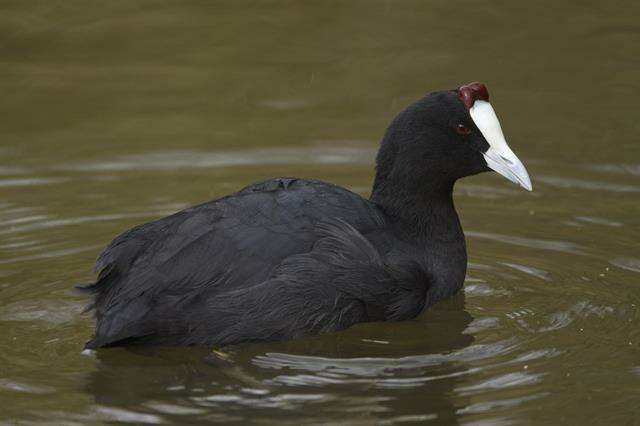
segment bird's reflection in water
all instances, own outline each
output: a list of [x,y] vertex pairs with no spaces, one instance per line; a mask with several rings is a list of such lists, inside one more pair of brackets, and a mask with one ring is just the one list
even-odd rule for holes
[[143,415],[159,421],[185,422],[211,420],[228,421],[237,420],[278,419],[283,422],[304,418],[310,421],[345,421],[356,424],[380,420],[389,422],[413,420],[418,421],[438,418],[439,422],[456,423],[455,411],[460,407],[452,401],[453,391],[457,383],[467,370],[463,361],[471,357],[473,336],[463,333],[473,318],[464,309],[464,293],[437,305],[414,321],[362,324],[340,333],[287,342],[263,343],[225,349],[223,354],[217,354],[209,349],[193,347],[182,348],[141,347],[104,349],[97,352],[97,368],[88,379],[87,387],[100,406]]

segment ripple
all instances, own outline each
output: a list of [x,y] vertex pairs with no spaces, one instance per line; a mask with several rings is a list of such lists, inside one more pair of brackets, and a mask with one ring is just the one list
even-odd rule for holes
[[391,342],[384,340],[366,339],[361,339],[362,342],[378,344],[387,345]]
[[163,423],[163,420],[158,416],[150,414],[141,413],[130,410],[126,410],[122,408],[117,408],[105,406],[99,406],[95,409],[102,419],[119,422],[130,423],[157,424]]
[[559,350],[554,348],[550,348],[548,349],[544,349],[536,350],[520,355],[508,363],[516,363],[529,362],[537,359],[544,358],[554,358],[563,352]]
[[469,269],[484,270],[489,270],[493,269],[493,267],[489,265],[472,262],[468,262],[468,267]]
[[18,256],[12,258],[0,259],[0,264],[8,264],[28,261],[37,260],[56,258],[66,256],[96,249],[102,248],[105,246],[102,244],[93,245],[77,248],[73,248],[49,251],[48,252],[31,255]]
[[608,172],[623,173],[634,175],[640,175],[640,164],[604,164],[600,165],[595,165],[587,166],[588,169],[596,171]]
[[607,226],[614,227],[620,227],[624,225],[622,223],[603,218],[594,217],[588,216],[576,216],[575,219],[579,221],[587,223]]
[[295,387],[308,386],[316,386],[356,384],[363,384],[381,389],[401,389],[416,388],[422,386],[431,381],[446,379],[450,379],[462,376],[477,373],[483,369],[476,367],[450,373],[437,375],[422,375],[415,377],[391,378],[380,377],[362,378],[335,378],[309,374],[283,375],[277,376],[269,381],[269,383],[277,383]]
[[163,414],[180,415],[193,415],[202,414],[207,412],[203,409],[192,407],[187,407],[175,404],[157,402],[151,401],[153,402],[146,403],[145,406],[153,410]]
[[593,181],[589,181],[571,178],[567,178],[550,176],[538,176],[536,180],[558,188],[572,188],[603,191],[628,193],[631,192],[640,192],[640,186],[632,185],[625,185]]
[[534,316],[535,314],[536,313],[532,310],[528,308],[520,308],[520,309],[509,312],[504,315],[508,317],[506,318],[512,319],[523,318],[529,316]]
[[472,404],[462,409],[457,410],[456,414],[472,414],[483,413],[497,409],[512,408],[529,401],[541,398],[550,394],[546,392],[518,398],[498,400],[483,402]]
[[205,396],[190,397],[191,400],[201,406],[215,406],[221,403],[233,403],[238,405],[265,408],[294,409],[298,409],[302,404],[326,402],[336,399],[335,396],[327,394],[311,394],[307,393],[289,394],[281,394],[266,397],[224,393]]
[[493,417],[491,418],[485,419],[464,423],[464,426],[511,426],[518,423],[515,421],[507,418],[497,417]]
[[11,226],[10,228],[0,231],[0,235],[23,232],[27,232],[51,228],[56,228],[60,227],[94,222],[113,221],[128,218],[142,218],[170,214],[176,212],[172,210],[170,211],[153,211],[141,213],[117,214],[107,215],[85,216],[62,219],[54,219],[36,222],[18,226]]
[[370,164],[375,154],[373,146],[361,147],[354,146],[336,147],[274,148],[242,151],[210,152],[183,151],[154,152],[143,154],[126,156],[105,162],[67,165],[62,169],[87,172],[104,171],[150,170],[171,170],[185,168],[205,168],[273,164],[277,165],[296,164]]
[[420,423],[437,419],[439,417],[435,414],[418,414],[414,415],[405,415],[397,416],[382,420],[375,423],[381,425],[394,425],[400,423]]
[[67,178],[20,178],[18,179],[0,179],[0,187],[7,187],[30,186],[44,185],[51,184],[55,184],[65,182],[70,180]]
[[456,189],[455,193],[462,196],[466,196],[485,199],[497,199],[520,194],[520,192],[512,189],[504,188],[500,188],[488,186],[474,185],[469,185],[467,184]]
[[608,315],[612,314],[615,310],[611,307],[602,305],[595,305],[587,301],[580,301],[572,306],[568,310],[555,312],[547,315],[547,320],[550,325],[542,327],[537,331],[541,332],[554,331],[565,327],[574,322],[576,318],[586,318],[590,316],[595,316],[601,319]]
[[15,321],[22,322],[41,321],[53,324],[55,325],[72,322],[83,309],[83,305],[76,302],[63,301],[59,300],[25,300],[6,305],[0,308],[0,320],[5,321]]
[[502,264],[511,268],[530,275],[543,280],[548,281],[550,280],[548,272],[534,267],[511,263],[502,262]]
[[0,379],[0,389],[8,391],[18,392],[22,393],[39,394],[46,394],[53,393],[55,390],[48,387],[42,386],[36,386],[6,379]]
[[631,271],[636,272],[640,272],[640,260],[635,258],[627,257],[618,257],[609,261],[609,263],[620,268]]
[[464,287],[465,295],[472,297],[478,296],[482,297],[491,296],[508,296],[512,294],[512,292],[508,290],[499,288],[494,288],[484,284],[480,283],[473,283]]
[[573,254],[583,254],[582,249],[579,245],[570,242],[562,241],[537,239],[498,234],[473,231],[466,231],[465,234],[470,237],[481,238],[487,239],[513,245],[537,249],[563,252]]
[[555,312],[547,315],[547,320],[550,325],[541,328],[537,331],[542,332],[555,331],[566,327],[571,324],[575,320],[571,312],[559,311],[561,312]]
[[5,244],[0,244],[0,249],[5,250],[12,249],[10,250],[21,249],[31,248],[34,246],[41,243],[40,241],[36,240],[20,240],[20,241],[4,243]]
[[510,352],[515,347],[513,339],[496,342],[497,343],[472,345],[459,350],[443,354],[430,354],[410,356],[398,358],[383,358],[369,357],[347,358],[331,358],[279,353],[269,353],[255,357],[252,361],[254,364],[263,368],[301,370],[316,372],[325,371],[359,377],[376,377],[383,376],[390,371],[404,369],[416,369],[444,364],[444,363],[485,359]]
[[37,221],[41,221],[50,217],[46,215],[35,215],[33,216],[28,216],[12,219],[1,221],[0,222],[0,226],[10,226],[25,223]]
[[468,334],[475,334],[482,331],[498,328],[500,324],[499,318],[493,317],[485,317],[483,318],[474,319],[466,328],[463,333]]
[[537,373],[537,374],[521,372],[514,372],[512,373],[508,373],[473,385],[456,388],[456,391],[464,395],[467,395],[489,390],[495,390],[513,387],[523,386],[538,383],[545,374],[546,373]]

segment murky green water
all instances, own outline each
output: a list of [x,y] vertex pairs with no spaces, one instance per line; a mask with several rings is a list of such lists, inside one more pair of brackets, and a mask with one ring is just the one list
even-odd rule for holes
[[[388,1],[334,2],[23,1],[0,1],[0,424],[86,424],[114,422],[180,424],[210,421],[286,424],[402,424],[416,422],[475,424],[634,424],[640,417],[640,107],[640,7],[637,2]],[[430,90],[452,88],[472,80],[486,82],[510,143],[531,172],[535,191],[528,194],[493,174],[471,178],[457,185],[457,203],[468,238],[471,265],[464,294],[435,308],[413,322],[363,325],[339,334],[286,343],[256,345],[237,350],[226,364],[199,349],[105,350],[92,357],[79,353],[93,330],[90,316],[80,314],[86,301],[70,289],[74,283],[92,280],[91,266],[101,247],[128,227],[230,192],[258,179],[286,175],[323,178],[368,194],[376,145],[388,121],[406,104]]]

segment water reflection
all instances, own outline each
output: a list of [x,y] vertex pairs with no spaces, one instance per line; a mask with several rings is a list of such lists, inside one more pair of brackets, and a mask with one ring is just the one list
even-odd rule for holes
[[[86,385],[99,407],[117,412],[177,420],[182,415],[203,419],[244,418],[243,407],[252,407],[252,420],[269,418],[271,410],[315,410],[309,418],[340,420],[343,409],[356,413],[361,422],[381,416],[391,422],[395,422],[393,413],[409,413],[416,418],[436,418],[440,421],[455,424],[458,407],[450,398],[459,377],[473,373],[477,370],[464,365],[470,361],[490,358],[506,350],[509,344],[473,345],[474,339],[467,330],[473,319],[464,308],[464,293],[459,295],[415,321],[397,324],[366,324],[341,333],[295,341],[228,348],[229,359],[223,359],[202,348],[121,348],[101,350],[96,353],[96,371],[90,374]],[[425,399],[424,394],[411,391],[420,386],[430,396]],[[409,354],[401,357],[392,356],[402,348]],[[384,396],[379,392],[386,389]]]

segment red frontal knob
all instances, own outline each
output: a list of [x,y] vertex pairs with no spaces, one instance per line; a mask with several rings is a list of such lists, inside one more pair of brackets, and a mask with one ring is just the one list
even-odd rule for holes
[[488,91],[485,85],[479,82],[472,82],[468,84],[461,86],[458,90],[458,94],[460,98],[467,108],[470,109],[477,100],[489,101],[489,96]]

